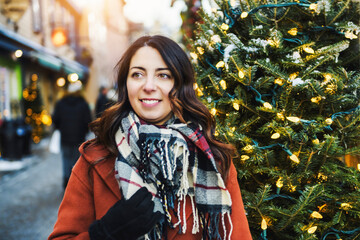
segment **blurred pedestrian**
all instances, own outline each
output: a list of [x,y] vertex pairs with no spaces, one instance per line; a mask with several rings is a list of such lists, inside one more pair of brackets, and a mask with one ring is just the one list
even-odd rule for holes
[[108,108],[111,102],[107,95],[109,90],[107,87],[103,86],[101,86],[99,90],[99,94],[96,102],[95,109],[95,114],[96,118],[100,117],[103,111]]
[[209,111],[196,96],[193,86],[195,82],[193,69],[187,56],[178,44],[168,38],[159,35],[142,37],[135,41],[125,53],[118,63],[118,103],[105,111],[102,116],[89,125],[97,137],[85,143],[80,148],[81,156],[75,166],[59,210],[58,218],[49,239],[89,239],[93,240],[108,239],[118,240],[149,239],[224,239],[247,240],[252,239],[245,213],[237,178],[237,173],[231,158],[235,151],[234,146],[218,141],[214,136],[215,122]]
[[82,95],[81,86],[80,81],[75,83],[71,83],[68,87],[68,90],[65,96],[56,103],[52,118],[55,129],[59,129],[61,137],[61,150],[63,165],[63,187],[66,188],[72,169],[80,155],[78,148],[84,141],[89,130],[88,125],[91,121],[91,112],[88,104]]

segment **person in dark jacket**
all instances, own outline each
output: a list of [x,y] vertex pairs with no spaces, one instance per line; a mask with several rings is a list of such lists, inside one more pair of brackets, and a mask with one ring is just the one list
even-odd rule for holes
[[82,142],[83,143],[89,130],[88,125],[92,120],[91,116],[91,112],[88,104],[81,94],[81,84],[73,83],[69,85],[67,94],[56,103],[54,112],[52,118],[55,128],[55,129],[59,129],[61,137],[61,150],[63,165],[63,186],[65,190],[67,184],[73,167],[80,155],[78,149]]
[[108,108],[110,104],[110,101],[107,96],[108,90],[108,88],[103,86],[99,88],[99,94],[96,102],[95,109],[95,114],[96,118],[99,118],[104,110]]

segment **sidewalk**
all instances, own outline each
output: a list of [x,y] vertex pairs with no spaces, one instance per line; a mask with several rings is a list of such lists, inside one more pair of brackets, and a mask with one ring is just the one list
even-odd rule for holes
[[47,151],[48,140],[44,139],[38,144],[33,146],[32,151],[32,155],[21,160],[13,162],[7,161],[2,161],[0,176],[0,239],[13,240],[45,240],[52,230],[57,217],[57,211],[63,195],[62,182],[62,166],[60,154],[53,154]]

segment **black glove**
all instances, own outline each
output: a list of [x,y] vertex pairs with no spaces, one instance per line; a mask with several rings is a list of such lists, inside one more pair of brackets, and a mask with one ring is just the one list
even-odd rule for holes
[[93,222],[89,228],[90,240],[133,240],[147,233],[154,227],[156,223],[160,221],[163,216],[159,211],[153,213],[154,205],[151,194],[145,187],[141,187],[129,200],[122,199],[115,203],[101,219]]

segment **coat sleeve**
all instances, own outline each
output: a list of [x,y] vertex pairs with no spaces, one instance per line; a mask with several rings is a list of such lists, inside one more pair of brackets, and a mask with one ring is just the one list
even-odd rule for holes
[[246,215],[238,182],[237,177],[237,173],[235,167],[233,163],[231,163],[228,180],[226,186],[230,193],[232,201],[232,209],[231,218],[233,226],[233,230],[231,239],[236,240],[252,240],[252,238],[249,227]]
[[72,239],[77,240],[89,240],[88,229],[90,225],[95,219],[95,215],[94,202],[90,183],[90,179],[85,177],[90,165],[81,157],[80,157],[73,169],[69,182],[65,191],[64,196],[59,208],[58,218],[53,231],[48,238],[48,240]]

